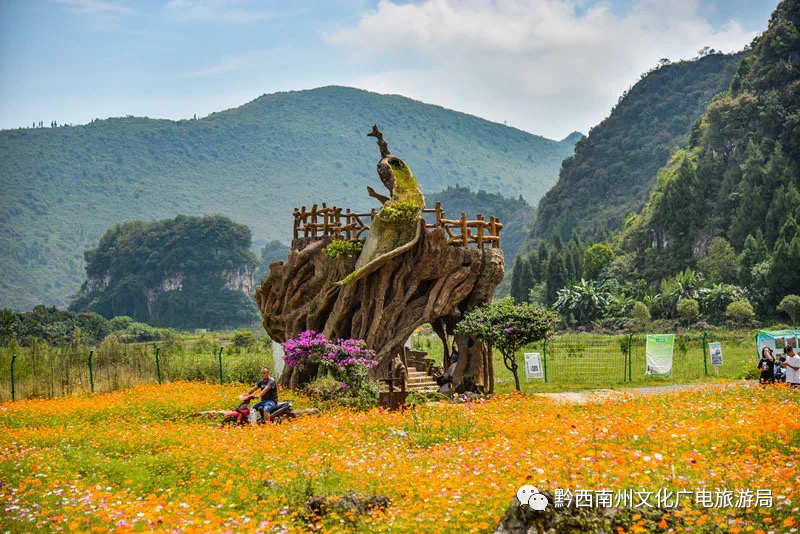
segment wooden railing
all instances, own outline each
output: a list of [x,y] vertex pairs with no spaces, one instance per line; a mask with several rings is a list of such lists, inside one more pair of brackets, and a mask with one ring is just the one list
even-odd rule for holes
[[[322,238],[328,236],[341,240],[354,241],[361,239],[362,235],[369,230],[370,225],[378,212],[374,209],[367,213],[357,213],[334,206],[330,207],[323,203],[321,208],[314,204],[310,211],[304,206],[299,209],[294,209],[293,238]],[[503,227],[499,219],[492,216],[487,220],[479,213],[475,220],[467,220],[466,213],[462,213],[460,219],[447,219],[441,207],[441,202],[437,202],[434,209],[423,209],[423,213],[436,214],[433,223],[426,222],[426,228],[432,229],[441,228],[447,233],[449,244],[467,247],[474,244],[481,249],[485,244],[497,249],[500,245],[500,232]]]
[[482,214],[477,214],[476,220],[467,220],[466,213],[462,212],[460,219],[445,219],[445,211],[441,209],[441,203],[437,202],[434,209],[424,209],[422,213],[435,213],[435,219],[434,223],[426,223],[426,228],[443,228],[448,236],[448,244],[460,244],[467,247],[472,243],[476,244],[478,248],[483,248],[484,244],[491,244],[492,248],[500,248],[500,232],[503,227],[499,219],[491,215],[487,222]]
[[329,208],[324,202],[320,209],[315,203],[309,212],[304,205],[301,209],[295,208],[293,234],[295,240],[301,237],[310,238],[317,238],[327,236],[348,241],[359,240],[361,235],[370,228],[362,219],[369,217],[370,224],[377,212],[375,209],[367,213],[352,213],[349,208],[345,210],[334,206]]

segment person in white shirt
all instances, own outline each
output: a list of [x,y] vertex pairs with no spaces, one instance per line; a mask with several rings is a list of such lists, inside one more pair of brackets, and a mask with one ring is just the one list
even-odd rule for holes
[[786,382],[794,388],[800,388],[800,359],[793,347],[787,347],[785,354],[785,361],[781,362],[781,366],[786,368]]

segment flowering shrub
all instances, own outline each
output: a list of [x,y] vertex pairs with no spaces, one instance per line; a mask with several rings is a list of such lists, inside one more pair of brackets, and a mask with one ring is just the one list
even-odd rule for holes
[[354,394],[362,387],[367,377],[369,370],[377,365],[377,361],[374,351],[367,349],[364,341],[357,339],[340,339],[335,342],[328,341],[323,335],[311,330],[301,332],[297,339],[289,339],[282,344],[285,352],[284,360],[290,367],[301,366],[305,363],[313,361],[319,363],[322,369],[328,371],[334,378],[343,383],[344,389],[349,390]]
[[312,330],[308,330],[301,333],[297,339],[289,339],[282,343],[283,348],[285,353],[284,358],[285,363],[291,367],[301,366],[305,363],[316,360],[325,352],[328,343],[324,336]]
[[357,390],[362,387],[370,369],[376,366],[377,362],[374,351],[367,349],[363,340],[351,339],[340,339],[336,342],[327,344],[326,352],[322,356],[320,362],[323,367],[331,371],[332,375],[350,388]]
[[558,320],[554,312],[528,303],[515,304],[513,298],[507,297],[477,308],[467,313],[464,318],[456,327],[456,333],[470,336],[479,341],[488,342],[502,353],[504,365],[514,374],[516,389],[520,391],[516,350],[526,345],[552,336]]

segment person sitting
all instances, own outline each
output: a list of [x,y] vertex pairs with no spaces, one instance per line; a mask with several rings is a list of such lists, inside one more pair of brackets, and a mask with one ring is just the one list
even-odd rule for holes
[[451,363],[442,375],[442,376],[436,378],[436,382],[440,387],[438,391],[441,393],[448,393],[452,388],[452,380],[459,358],[459,354],[454,347],[451,357]]
[[[260,399],[253,407],[261,416],[260,422],[265,422],[269,420],[269,414],[277,407],[278,397],[277,384],[274,379],[270,377],[268,368],[263,368],[260,373],[261,378],[247,394],[254,398]],[[260,391],[256,396],[252,394],[257,391]]]
[[765,384],[769,384],[774,383],[774,363],[775,361],[771,347],[764,346],[762,350],[761,357],[758,365],[760,372],[760,383]]

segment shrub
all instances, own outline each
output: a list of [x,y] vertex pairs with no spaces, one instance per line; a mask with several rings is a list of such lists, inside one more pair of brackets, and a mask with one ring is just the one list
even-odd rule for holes
[[169,331],[168,329],[158,329],[144,323],[132,322],[126,328],[122,337],[127,342],[141,342],[161,340]]
[[677,308],[678,313],[683,320],[688,324],[694,322],[697,317],[698,317],[700,308],[698,301],[690,298],[691,299],[683,299],[678,303]]
[[324,402],[329,402],[340,398],[345,394],[347,389],[345,384],[331,376],[322,376],[305,385],[305,390],[308,395],[314,399]]
[[752,305],[745,299],[731,303],[728,306],[725,313],[727,318],[733,321],[738,325],[743,325],[753,319],[755,315]]
[[254,335],[252,331],[248,330],[235,330],[233,333],[233,344],[237,347],[244,348],[248,348],[255,344],[256,340]]
[[128,316],[116,316],[110,320],[110,324],[112,332],[123,331],[125,330],[134,322],[132,318]]
[[341,257],[345,257],[350,258],[359,254],[363,249],[363,242],[361,241],[350,242],[350,241],[335,240],[328,244],[325,249],[325,253],[329,258],[334,259]]
[[344,397],[340,400],[340,404],[353,408],[360,411],[368,411],[378,406],[379,402],[380,389],[377,383],[370,381],[363,383],[361,387],[352,394]]

